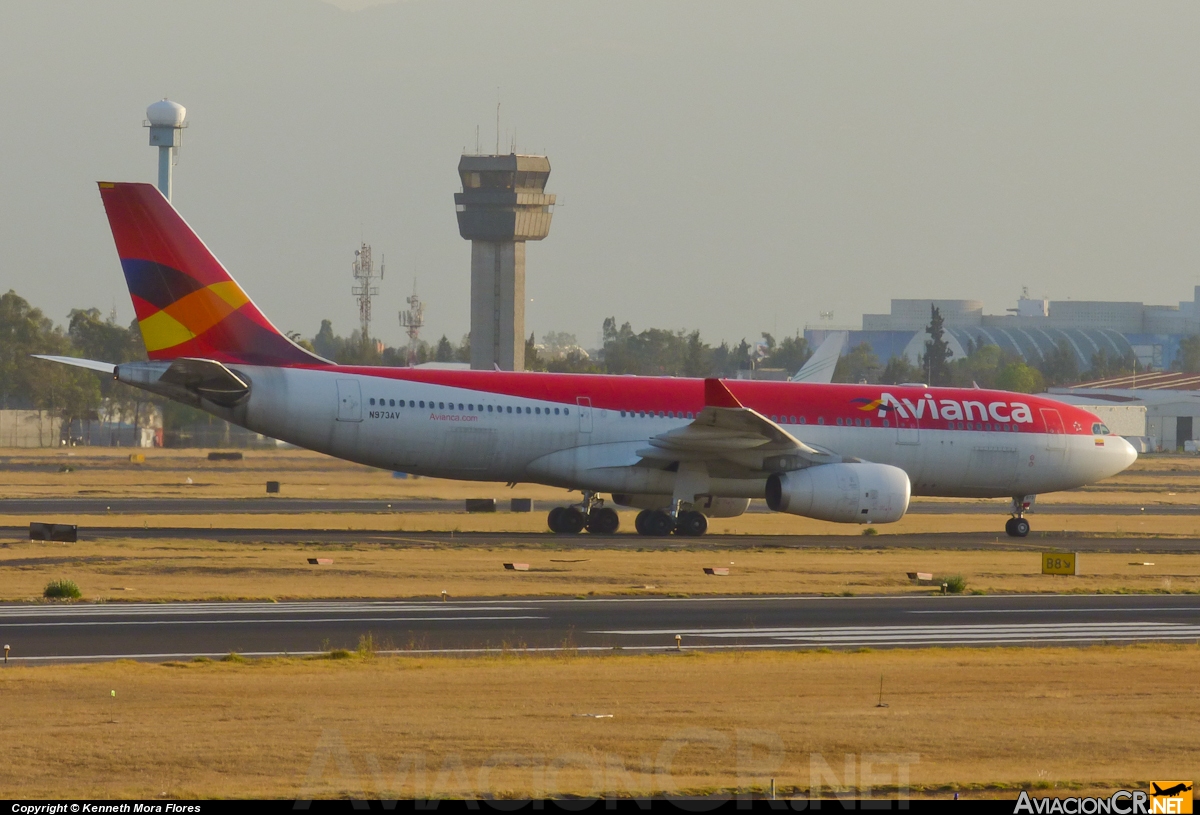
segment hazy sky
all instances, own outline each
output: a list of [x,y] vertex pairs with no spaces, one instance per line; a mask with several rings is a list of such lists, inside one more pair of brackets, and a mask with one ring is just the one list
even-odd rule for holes
[[502,99],[501,143],[551,156],[550,190],[560,197],[549,238],[528,250],[528,330],[569,330],[590,346],[606,315],[644,327],[700,327],[710,341],[793,331],[832,309],[837,324],[856,324],[862,312],[886,311],[892,297],[980,298],[993,313],[1013,305],[1024,284],[1037,296],[1174,303],[1200,282],[1200,4],[1136,2],[728,2],[540,2],[312,0],[5,0],[0,3],[0,289],[13,288],[60,321],[71,307],[116,305],[123,322],[133,315],[94,181],[155,179],[156,156],[141,125],[146,104],[167,95],[187,106],[189,123],[176,173],[175,204],[278,327],[312,336],[324,316],[344,335],[358,322],[349,273],[355,247],[363,238],[388,259],[373,332],[393,344],[403,337],[395,317],[415,278],[428,307],[428,336],[462,336],[469,323],[469,244],[458,237],[452,198],[461,151],[495,147],[495,101]]

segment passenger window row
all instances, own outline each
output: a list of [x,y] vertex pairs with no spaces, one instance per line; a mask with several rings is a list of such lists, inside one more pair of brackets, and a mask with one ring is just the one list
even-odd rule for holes
[[[655,411],[627,411],[623,410],[619,412],[621,417],[640,418],[656,418],[673,418],[684,419],[685,415],[683,411],[676,412],[674,411],[658,411],[656,414]],[[694,418],[694,413],[690,411],[686,413],[686,418],[690,420]]]
[[507,406],[487,405],[471,403],[466,404],[440,401],[436,403],[430,399],[427,406],[426,400],[411,400],[397,399],[369,398],[369,405],[374,406],[421,408],[475,412],[518,414],[543,415],[557,415],[569,416],[569,409],[564,407],[519,407]]

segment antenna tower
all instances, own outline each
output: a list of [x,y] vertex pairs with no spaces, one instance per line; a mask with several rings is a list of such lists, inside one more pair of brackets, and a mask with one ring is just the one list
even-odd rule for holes
[[417,358],[417,351],[419,344],[419,331],[424,325],[423,314],[425,305],[418,299],[415,277],[414,279],[413,294],[405,299],[410,309],[399,313],[399,320],[401,327],[405,328],[409,338],[408,363],[410,367],[416,364]]
[[382,259],[376,277],[372,259],[372,250],[370,245],[363,243],[355,253],[355,261],[352,268],[352,273],[356,283],[352,288],[352,294],[358,298],[361,328],[361,340],[365,349],[370,343],[371,298],[379,293],[378,287],[372,285],[375,279],[383,280],[384,266]]

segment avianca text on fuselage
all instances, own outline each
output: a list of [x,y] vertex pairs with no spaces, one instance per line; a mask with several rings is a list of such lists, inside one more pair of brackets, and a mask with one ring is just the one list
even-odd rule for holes
[[1033,424],[1033,414],[1028,404],[1016,401],[988,401],[976,400],[936,399],[932,393],[927,392],[914,400],[903,397],[898,398],[884,391],[878,399],[867,402],[858,409],[866,411],[877,410],[878,418],[893,416],[904,419],[920,419],[926,416],[932,419],[974,421],[989,421],[1019,424]]

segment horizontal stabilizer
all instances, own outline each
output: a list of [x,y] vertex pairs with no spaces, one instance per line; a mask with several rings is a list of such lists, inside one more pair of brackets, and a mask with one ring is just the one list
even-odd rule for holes
[[182,358],[172,361],[170,367],[160,376],[160,382],[178,386],[220,405],[232,406],[242,399],[249,391],[249,384],[223,364],[213,360],[194,358]]
[[31,356],[36,358],[82,368],[112,375],[115,374],[116,364],[80,358],[36,354]]

